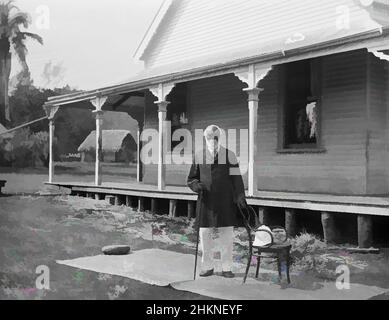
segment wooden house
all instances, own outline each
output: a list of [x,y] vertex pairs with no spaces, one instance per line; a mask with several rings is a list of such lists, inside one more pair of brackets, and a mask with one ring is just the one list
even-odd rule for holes
[[285,213],[285,223],[290,234],[296,233],[296,217],[301,211],[320,214],[327,242],[333,240],[337,214],[346,214],[354,219],[360,247],[372,245],[373,216],[389,216],[389,1],[329,0],[325,1],[255,0],[165,0],[162,5],[133,57],[144,62],[145,70],[121,84],[84,92],[51,98],[44,106],[49,116],[51,135],[57,111],[68,106],[92,109],[96,116],[97,138],[101,142],[101,114],[106,110],[127,112],[138,121],[141,130],[155,128],[159,136],[158,163],[138,166],[138,182],[126,186],[101,181],[100,166],[97,162],[95,185],[61,183],[53,181],[54,163],[50,168],[50,183],[71,188],[75,192],[102,194],[113,193],[128,198],[129,203],[135,198],[143,209],[143,199],[151,198],[151,209],[155,209],[160,198],[170,200],[170,211],[174,213],[178,201],[189,201],[189,214],[193,213],[193,202],[197,197],[184,186],[189,164],[167,164],[164,160],[171,150],[164,150],[165,119],[174,122],[173,131],[184,128],[195,134],[195,130],[215,123],[224,129],[247,130],[249,139],[238,139],[237,155],[241,156],[239,150],[247,150],[247,164],[241,158],[241,166],[247,168],[244,178],[249,204],[258,208],[264,222],[271,218],[272,207]]

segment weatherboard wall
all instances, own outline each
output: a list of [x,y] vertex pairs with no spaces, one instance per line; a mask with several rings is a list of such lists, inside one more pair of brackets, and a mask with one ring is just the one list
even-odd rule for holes
[[317,153],[281,153],[277,150],[279,146],[279,133],[282,128],[280,113],[282,109],[280,95],[280,81],[281,73],[273,72],[264,81],[263,86],[265,90],[260,99],[259,124],[258,187],[265,190],[349,194],[366,194],[366,132],[365,127],[366,93],[366,54],[363,50],[345,53],[323,57],[321,62],[322,68],[321,90],[320,133],[321,146],[324,151]]
[[[370,59],[366,50],[361,50],[322,57],[320,129],[320,138],[322,150],[318,152],[299,153],[280,151],[280,133],[283,127],[282,118],[282,73],[277,65],[259,85],[265,90],[260,94],[258,122],[258,151],[257,160],[258,188],[262,190],[344,194],[383,194],[388,192],[388,169],[386,165],[388,147],[384,135],[388,136],[386,91],[388,84],[381,81],[385,75],[383,65],[374,58]],[[193,81],[188,84],[188,115],[190,122],[190,130],[203,129],[210,124],[216,124],[225,129],[248,129],[248,118],[247,95],[242,91],[244,84],[233,75],[227,75]],[[184,184],[189,166],[175,166],[169,165],[167,169],[167,184]],[[151,97],[146,106],[146,127],[158,128],[157,109]],[[157,175],[156,166],[145,166],[145,182],[156,183]],[[239,157],[240,144],[238,138],[237,153]],[[242,148],[247,148],[247,144],[242,144]],[[247,175],[244,179],[247,188]],[[368,109],[368,101],[372,102]],[[370,77],[371,84],[367,85]]]

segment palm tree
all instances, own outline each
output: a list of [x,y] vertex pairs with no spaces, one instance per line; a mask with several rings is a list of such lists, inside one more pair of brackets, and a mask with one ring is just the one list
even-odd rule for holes
[[31,22],[30,16],[16,7],[13,0],[3,1],[5,0],[0,0],[0,123],[7,125],[11,122],[11,111],[9,107],[8,95],[8,91],[11,69],[12,54],[11,50],[15,53],[22,67],[21,75],[25,78],[30,76],[29,69],[26,60],[26,56],[28,52],[26,45],[26,40],[30,38],[43,44],[43,39],[38,35],[33,33],[21,31],[22,26],[25,30],[30,26]]

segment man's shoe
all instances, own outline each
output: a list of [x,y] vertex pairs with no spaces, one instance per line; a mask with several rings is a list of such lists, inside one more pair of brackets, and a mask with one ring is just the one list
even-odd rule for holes
[[222,275],[223,277],[228,278],[233,278],[236,276],[230,271],[224,272],[223,270]]
[[214,271],[214,269],[212,269],[207,271],[203,271],[198,275],[201,277],[208,277],[213,275]]

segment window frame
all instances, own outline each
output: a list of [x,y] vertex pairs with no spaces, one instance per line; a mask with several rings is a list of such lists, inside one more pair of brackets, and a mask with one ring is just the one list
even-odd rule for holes
[[279,82],[279,99],[278,103],[279,107],[278,118],[278,140],[277,153],[323,153],[327,151],[323,146],[321,136],[322,138],[322,83],[323,85],[322,76],[322,58],[316,58],[312,59],[308,59],[311,64],[311,83],[314,83],[315,89],[314,97],[310,98],[317,103],[317,121],[316,144],[287,144],[287,128],[286,124],[287,118],[287,109],[288,105],[287,100],[287,65],[285,64],[278,66]]

